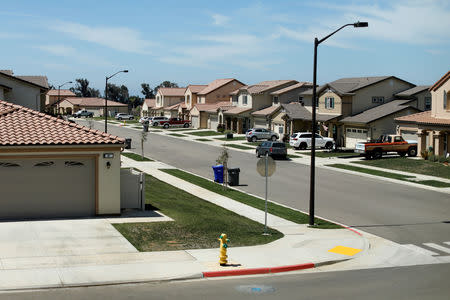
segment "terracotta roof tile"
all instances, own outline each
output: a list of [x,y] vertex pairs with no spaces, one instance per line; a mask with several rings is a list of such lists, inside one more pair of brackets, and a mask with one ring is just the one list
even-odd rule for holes
[[205,88],[209,86],[207,85],[188,85],[187,89],[188,89],[193,93],[198,93],[205,89]]
[[435,91],[437,89],[443,84],[450,79],[450,71],[448,71],[445,75],[438,80],[434,85],[430,87],[430,91]]
[[300,82],[296,84],[295,84],[279,90],[277,90],[271,93],[271,95],[280,95],[295,89],[303,87],[304,88],[312,87],[312,83],[306,82]]
[[210,83],[209,83],[207,87],[197,94],[200,95],[205,95],[227,84],[235,80],[240,83],[242,84],[244,84],[239,81],[233,78],[228,78],[224,79],[217,79]]
[[[77,95],[68,89],[60,89],[60,91],[59,95],[62,96],[71,96],[75,97]],[[52,89],[47,92],[48,97],[49,96],[58,96],[58,89]]]
[[[105,105],[105,99],[103,98],[89,97],[69,97],[64,99],[64,100],[69,102],[74,105],[78,105],[84,107],[100,107]],[[110,100],[108,100],[108,106],[127,106],[127,104],[122,103]]]
[[280,106],[269,106],[269,107],[250,113],[254,116],[264,116],[271,115],[279,109],[282,107]]
[[84,145],[107,144],[115,144],[120,145],[124,143],[124,139],[96,130],[90,129],[87,127],[72,123],[17,105],[0,100],[0,146],[19,146],[42,145]]
[[227,114],[232,115],[237,115],[251,110],[253,108],[243,107],[234,107],[223,113]]
[[395,119],[396,121],[401,122],[420,124],[429,125],[441,125],[450,126],[450,119],[438,118],[432,117],[431,115],[431,111],[427,111],[419,113],[418,113],[406,116],[399,117]]
[[232,95],[237,95],[240,91],[244,91],[244,90],[248,91],[248,93],[252,94],[256,94],[263,93],[270,90],[274,89],[280,86],[288,83],[292,83],[292,85],[297,84],[298,82],[294,80],[272,80],[270,81],[263,81],[257,84],[253,85],[249,85],[241,87],[241,88],[230,93]]
[[144,100],[148,107],[148,108],[152,108],[156,106],[156,99],[146,99]]
[[162,95],[167,96],[184,96],[186,88],[184,87],[180,88],[159,88],[158,90]]

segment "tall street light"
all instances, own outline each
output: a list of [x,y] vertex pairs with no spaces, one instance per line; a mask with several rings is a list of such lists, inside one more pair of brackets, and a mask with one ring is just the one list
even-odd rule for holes
[[315,147],[316,121],[316,89],[317,81],[316,83],[317,75],[317,51],[318,45],[339,31],[348,26],[358,27],[368,27],[368,22],[359,22],[354,23],[346,24],[341,27],[323,38],[319,40],[315,37],[314,44],[314,55],[313,78],[313,87],[312,110],[312,133],[311,154],[310,185],[310,192],[309,215],[309,225],[314,227],[314,216],[315,194]]
[[128,73],[128,70],[123,70],[119,71],[110,76],[108,76],[106,77],[105,90],[105,106],[104,110],[105,122],[105,133],[107,133],[107,88],[108,80],[118,74],[123,72],[124,73]]
[[61,99],[60,98],[60,88],[66,84],[72,84],[72,81],[67,81],[69,82],[66,82],[58,86],[58,96],[57,109],[57,113],[55,114],[59,114],[59,103]]

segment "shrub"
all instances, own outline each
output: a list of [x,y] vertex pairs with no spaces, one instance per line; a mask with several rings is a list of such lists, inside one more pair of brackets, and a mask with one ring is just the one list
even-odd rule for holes
[[420,151],[422,152],[420,153],[422,158],[425,160],[427,160],[429,157],[429,152],[425,150],[424,151]]
[[225,125],[223,124],[218,124],[217,127],[217,132],[223,133],[225,129]]

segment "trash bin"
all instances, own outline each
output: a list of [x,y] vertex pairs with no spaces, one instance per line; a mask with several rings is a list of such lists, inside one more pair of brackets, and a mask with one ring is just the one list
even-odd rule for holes
[[150,122],[147,121],[143,122],[143,130],[144,132],[148,132],[149,130],[149,123]]
[[131,143],[132,139],[130,138],[126,138],[125,141],[125,149],[131,149]]
[[229,182],[228,182],[230,186],[238,186],[239,184],[239,177],[240,169],[238,168],[229,168],[228,171],[228,176]]
[[228,139],[233,139],[233,133],[228,133],[224,136]]
[[212,167],[214,171],[214,181],[219,183],[223,183],[223,173],[224,169],[223,165],[215,165],[217,166],[212,166]]

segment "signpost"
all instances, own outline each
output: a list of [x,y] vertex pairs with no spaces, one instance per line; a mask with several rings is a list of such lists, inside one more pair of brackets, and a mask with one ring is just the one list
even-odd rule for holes
[[268,156],[267,152],[264,158],[260,158],[257,163],[257,170],[260,175],[264,177],[265,177],[265,224],[264,231],[263,235],[269,235],[267,232],[267,210],[268,188],[268,177],[272,176],[276,170],[276,166],[275,162],[272,158]]

